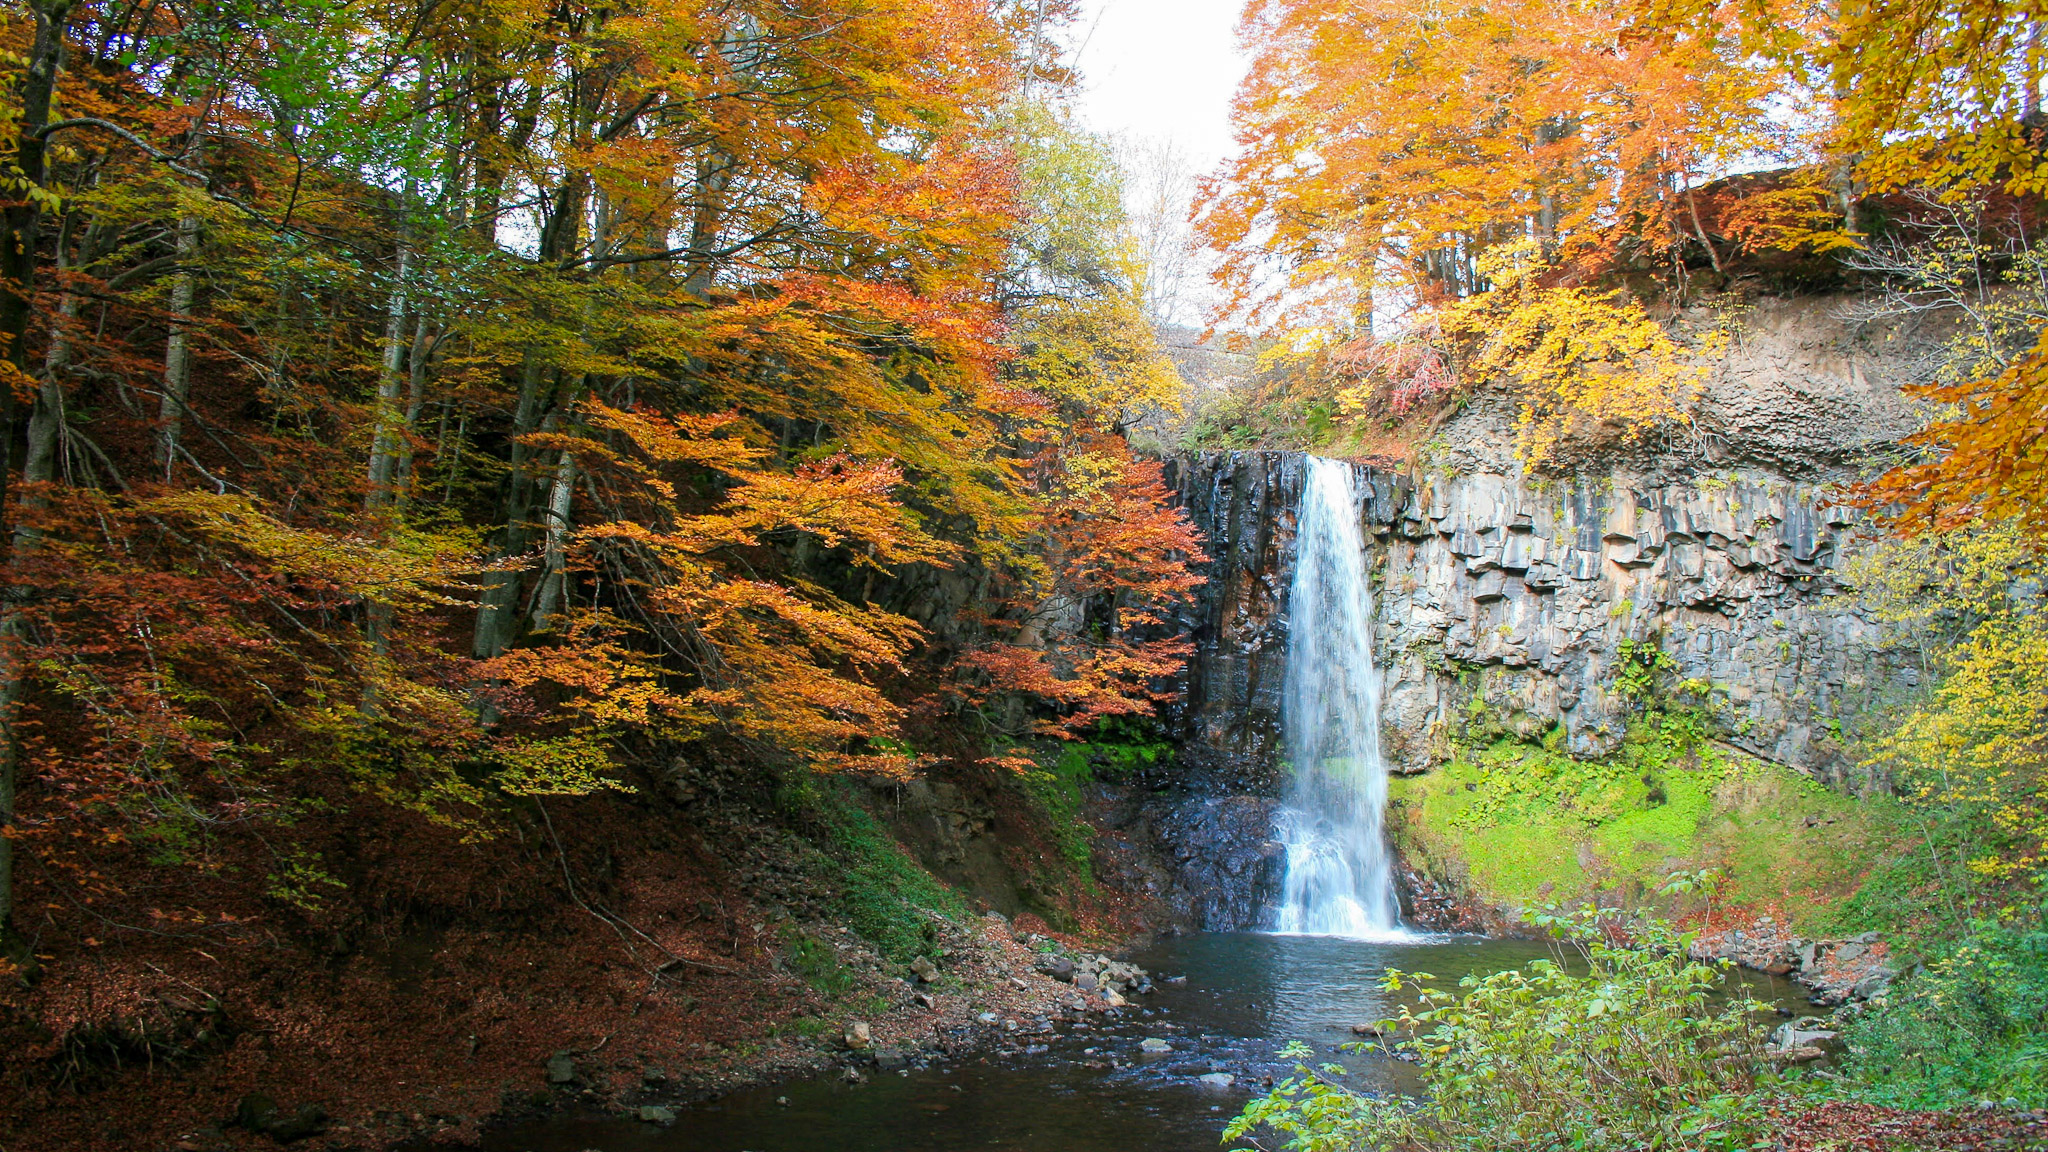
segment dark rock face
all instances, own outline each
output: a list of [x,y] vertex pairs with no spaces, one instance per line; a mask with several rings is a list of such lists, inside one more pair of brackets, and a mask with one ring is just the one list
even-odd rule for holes
[[1181,748],[1181,782],[1198,791],[1277,792],[1274,775],[1281,749],[1280,708],[1285,666],[1285,597],[1293,566],[1295,523],[1305,471],[1300,454],[1260,451],[1203,453],[1171,457],[1164,463],[1167,482],[1208,544],[1209,562],[1200,568],[1208,581],[1178,617],[1196,648],[1175,701],[1166,713],[1167,728]]

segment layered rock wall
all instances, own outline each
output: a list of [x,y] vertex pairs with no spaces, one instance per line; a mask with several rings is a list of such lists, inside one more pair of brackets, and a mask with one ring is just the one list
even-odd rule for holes
[[[1865,785],[1842,745],[1882,702],[1915,689],[1919,665],[1841,595],[1859,539],[1853,514],[1830,501],[1832,490],[1913,423],[1899,386],[1923,378],[1929,341],[1906,334],[1865,332],[1842,322],[1843,300],[1767,300],[1753,307],[1696,405],[1697,423],[1655,449],[1615,455],[1566,479],[1529,477],[1514,459],[1514,410],[1506,397],[1482,395],[1440,431],[1424,469],[1402,476],[1359,466],[1357,483],[1375,587],[1376,651],[1385,681],[1383,742],[1395,771],[1422,772],[1449,752],[1453,738],[1505,733],[1533,741],[1557,731],[1575,755],[1612,753],[1624,735],[1628,706],[1614,686],[1625,653],[1646,644],[1670,657],[1669,681],[1694,681],[1724,742],[1846,788]],[[1236,797],[1270,803],[1282,790],[1280,711],[1295,523],[1304,471],[1299,453],[1247,451],[1169,455],[1166,478],[1209,543],[1208,584],[1183,616],[1197,649],[1166,722],[1183,750],[1172,798],[1153,800],[1145,817],[1190,891],[1227,869],[1223,897],[1181,898],[1204,927],[1250,927],[1279,876],[1274,843],[1257,840]]]
[[[1844,566],[1858,544],[1853,517],[1816,484],[1710,477],[1653,486],[1619,474],[1548,486],[1488,471],[1411,480],[1360,467],[1361,517],[1372,547],[1379,666],[1385,682],[1384,742],[1396,771],[1421,771],[1447,751],[1450,737],[1476,725],[1535,740],[1561,724],[1570,751],[1592,757],[1613,751],[1623,734],[1626,704],[1614,687],[1625,644],[1651,644],[1671,657],[1671,678],[1703,682],[1710,712],[1730,744],[1841,783],[1849,772],[1837,738],[1861,722],[1876,702],[1916,686],[1920,670],[1841,595]],[[1277,791],[1287,589],[1302,458],[1276,452],[1232,452],[1177,458],[1169,472],[1211,544],[1210,584],[1188,616],[1197,651],[1169,720],[1191,767],[1211,790]]]
[[[1561,725],[1571,752],[1590,757],[1614,750],[1626,712],[1613,687],[1625,644],[1651,643],[1669,655],[1680,679],[1702,682],[1724,740],[1840,784],[1853,774],[1839,744],[1880,701],[1916,687],[1919,668],[1840,595],[1859,536],[1851,512],[1829,501],[1834,488],[1913,423],[1899,386],[1924,378],[1931,340],[1922,334],[1864,330],[1841,319],[1853,300],[1805,298],[1758,301],[1746,310],[1727,354],[1714,365],[1692,428],[1653,451],[1625,453],[1567,479],[1528,477],[1513,458],[1514,412],[1506,397],[1481,395],[1439,432],[1426,469],[1402,477],[1359,467],[1360,515],[1372,547],[1381,672],[1386,676],[1385,745],[1398,771],[1421,771],[1447,750],[1449,736],[1474,724],[1534,739]],[[1298,454],[1212,451],[1169,458],[1167,477],[1210,544],[1209,585],[1186,618],[1198,650],[1171,721],[1196,773],[1219,787],[1276,792],[1288,582],[1303,469]]]

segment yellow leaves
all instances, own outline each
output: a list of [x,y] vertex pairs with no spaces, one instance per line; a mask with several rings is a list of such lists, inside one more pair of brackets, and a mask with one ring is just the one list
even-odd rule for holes
[[1621,300],[1619,291],[1600,292],[1578,287],[1545,287],[1538,278],[1545,269],[1533,241],[1525,239],[1492,251],[1481,261],[1480,274],[1495,287],[1445,308],[1439,321],[1445,334],[1469,345],[1468,374],[1507,386],[1522,398],[1518,454],[1530,465],[1552,463],[1570,449],[1638,438],[1662,424],[1687,420],[1693,396],[1704,379],[1706,367],[1689,361],[1667,332],[1636,303]]
[[1012,377],[1054,402],[1062,420],[1069,425],[1109,425],[1151,406],[1179,412],[1185,385],[1159,345],[1155,332],[1131,296],[1116,292],[1096,299],[1060,299],[1040,301],[1022,310],[1013,333],[1020,352],[1007,366]]
[[452,604],[460,602],[446,591],[484,568],[476,562],[480,534],[464,529],[395,526],[375,536],[295,527],[282,522],[271,510],[251,497],[189,489],[139,499],[134,506],[141,515],[160,518],[198,538],[248,555],[276,575],[293,580],[317,582],[379,603]]
[[529,737],[498,742],[491,755],[499,767],[492,779],[499,789],[513,795],[580,795],[604,789],[624,787],[613,775],[613,767],[606,741],[595,732],[585,731],[562,737]]
[[[1985,878],[2006,879],[2031,872],[2048,841],[2048,618],[2032,589],[2044,570],[2039,544],[2012,522],[1976,530],[1889,544],[1860,559],[1852,574],[1865,578],[1858,593],[1870,610],[1921,644],[1936,644],[1942,678],[1931,697],[1908,710],[1896,728],[1876,744],[1874,762],[1890,765],[1899,773],[1913,803],[1958,815],[1980,843],[1970,868]],[[1941,630],[1946,621],[1963,620],[1963,632],[1944,645]]]

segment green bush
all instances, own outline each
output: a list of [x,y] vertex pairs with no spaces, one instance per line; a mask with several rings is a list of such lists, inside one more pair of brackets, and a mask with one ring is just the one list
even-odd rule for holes
[[1755,1003],[1744,997],[1728,998],[1726,966],[1689,960],[1681,937],[1664,921],[1646,918],[1630,925],[1632,944],[1611,943],[1615,921],[1591,910],[1571,913],[1543,912],[1529,918],[1562,937],[1578,961],[1535,960],[1525,968],[1461,980],[1459,992],[1437,990],[1427,975],[1388,971],[1381,986],[1391,993],[1418,986],[1420,1005],[1380,1025],[1384,1034],[1402,1037],[1391,1048],[1414,1057],[1424,1088],[1420,1099],[1378,1098],[1355,1093],[1338,1082],[1340,1066],[1306,1067],[1248,1105],[1225,1131],[1229,1141],[1270,1128],[1297,1152],[1352,1152],[1396,1148],[1430,1152],[1574,1152],[1746,1148],[1761,1134],[1764,1122],[1758,1087],[1770,1077]]
[[1981,1100],[2017,1098],[2030,1108],[2048,1106],[2048,933],[2039,914],[2024,919],[1975,923],[1968,935],[1929,958],[1923,971],[1901,981],[1849,1023],[1843,1038],[1849,1049],[1850,1095],[1869,1101],[1907,1107],[1950,1107]]

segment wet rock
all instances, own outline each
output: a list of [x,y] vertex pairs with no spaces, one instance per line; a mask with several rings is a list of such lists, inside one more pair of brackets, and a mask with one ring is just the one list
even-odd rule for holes
[[1141,1051],[1149,1053],[1161,1053],[1170,1052],[1174,1050],[1170,1042],[1162,1038],[1148,1037],[1142,1040],[1140,1046]]
[[907,1067],[910,1061],[908,1053],[895,1047],[884,1046],[875,1050],[875,1063],[878,1070],[885,1071],[896,1071]]
[[909,965],[909,969],[918,980],[923,983],[935,983],[939,978],[939,971],[937,967],[929,957],[920,955],[914,958]]
[[1235,1079],[1234,1075],[1229,1073],[1210,1073],[1196,1078],[1202,1084],[1217,1088],[1228,1088],[1234,1083]]
[[678,1114],[672,1109],[664,1106],[643,1106],[637,1109],[636,1118],[641,1122],[666,1126],[675,1123]]
[[573,1057],[565,1052],[557,1052],[545,1062],[545,1072],[548,1083],[552,1085],[564,1085],[573,1083],[577,1077],[577,1068]]
[[872,1046],[872,1035],[870,1027],[866,1022],[856,1020],[849,1023],[843,1036],[844,1045],[850,1050],[862,1051]]

